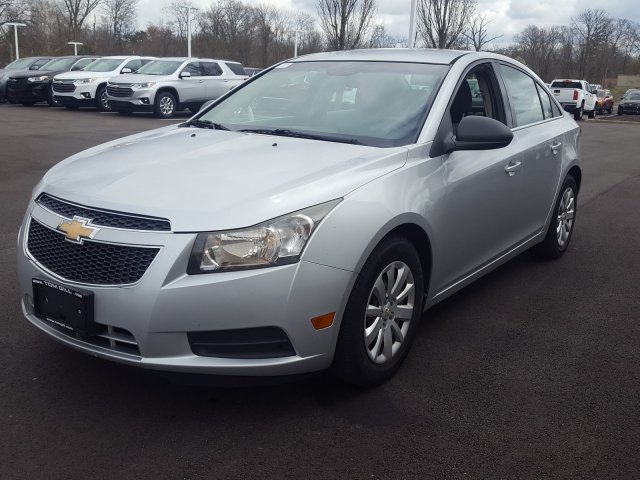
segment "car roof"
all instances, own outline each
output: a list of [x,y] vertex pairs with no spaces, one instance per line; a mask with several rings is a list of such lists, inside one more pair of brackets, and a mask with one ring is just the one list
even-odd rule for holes
[[400,62],[410,62],[440,64],[444,65],[451,64],[461,57],[475,52],[458,50],[425,49],[393,48],[386,49],[367,49],[319,53],[306,55],[288,60],[292,62],[321,61],[377,61]]

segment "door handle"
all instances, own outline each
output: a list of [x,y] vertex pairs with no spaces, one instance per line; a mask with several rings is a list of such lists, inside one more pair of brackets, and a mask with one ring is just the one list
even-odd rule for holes
[[505,170],[506,174],[510,177],[514,176],[516,173],[518,169],[519,171],[521,164],[521,162],[510,162],[505,168]]
[[550,147],[553,153],[556,154],[557,154],[557,152],[558,148],[562,146],[562,143],[560,142],[555,142],[557,143],[553,143]]

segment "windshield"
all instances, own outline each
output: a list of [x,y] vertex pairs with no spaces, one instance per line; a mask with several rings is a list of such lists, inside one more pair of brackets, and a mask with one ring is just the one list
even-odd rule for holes
[[23,59],[15,60],[3,68],[6,70],[23,70],[28,69],[32,61],[33,60],[29,58],[25,58]]
[[181,66],[183,62],[178,61],[174,61],[156,60],[157,61],[152,61],[140,68],[137,73],[141,74],[152,75],[171,75]]
[[123,59],[97,59],[86,66],[81,70],[92,72],[109,72],[117,69],[120,64],[125,60]]
[[76,59],[74,58],[62,58],[58,59],[54,59],[48,62],[39,69],[45,71],[49,70],[52,71],[61,70],[65,70],[69,69]]
[[640,100],[640,92],[634,92],[630,93],[626,96],[626,100]]
[[599,98],[603,98],[607,96],[606,92],[603,90],[598,90],[597,93],[597,97]]
[[449,67],[442,65],[407,63],[375,62],[299,62],[283,64],[245,86],[199,117],[232,130],[257,131],[261,133],[315,135],[327,140],[384,147],[397,146],[415,142],[437,90]]

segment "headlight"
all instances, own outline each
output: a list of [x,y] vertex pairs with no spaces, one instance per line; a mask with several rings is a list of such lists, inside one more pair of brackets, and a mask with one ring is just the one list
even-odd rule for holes
[[95,77],[92,78],[80,79],[74,81],[74,83],[79,84],[89,84],[94,82],[98,79]]
[[153,82],[137,83],[132,84],[132,88],[149,88],[154,86],[156,82],[155,82],[151,81]]
[[246,229],[222,232],[200,233],[197,237],[191,255],[187,273],[192,274],[247,269],[289,264],[297,262],[308,240],[323,219],[342,199],[338,199],[283,216]]
[[29,77],[27,80],[28,82],[32,82],[45,81],[49,79],[50,78],[46,75],[42,75],[44,76]]

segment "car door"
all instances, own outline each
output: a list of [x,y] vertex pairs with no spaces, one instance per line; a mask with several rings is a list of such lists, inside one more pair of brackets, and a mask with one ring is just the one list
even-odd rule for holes
[[523,153],[522,190],[522,200],[519,206],[518,229],[525,236],[530,236],[541,231],[545,225],[547,217],[555,198],[555,194],[560,178],[563,150],[563,142],[565,123],[558,107],[551,99],[544,88],[525,72],[511,65],[501,64],[500,70],[506,89],[514,126],[513,130],[514,138]]
[[[437,238],[437,247],[440,258],[434,264],[433,280],[436,290],[442,290],[460,281],[466,276],[497,258],[522,240],[522,232],[517,228],[519,209],[522,199],[522,155],[516,141],[501,149],[465,151],[461,150],[442,155],[442,182],[445,196],[439,203],[437,218],[431,219]],[[510,126],[510,119],[503,100],[503,92],[491,63],[483,63],[473,67],[460,81],[457,92],[442,123],[441,130],[443,137],[455,136],[457,125],[463,117],[476,114],[491,117]],[[472,87],[474,81],[478,81],[480,96],[473,102]],[[478,99],[483,101],[483,109],[479,106]]]
[[180,98],[180,102],[184,104],[204,102],[206,99],[206,78],[203,74],[200,61],[193,61],[184,66],[180,74],[187,72],[191,75],[189,78],[182,78],[180,79],[178,91]]
[[223,75],[223,70],[218,62],[206,61],[208,62],[202,62],[203,70],[206,76],[207,94],[208,99],[215,99],[226,93],[229,89],[228,82]]

